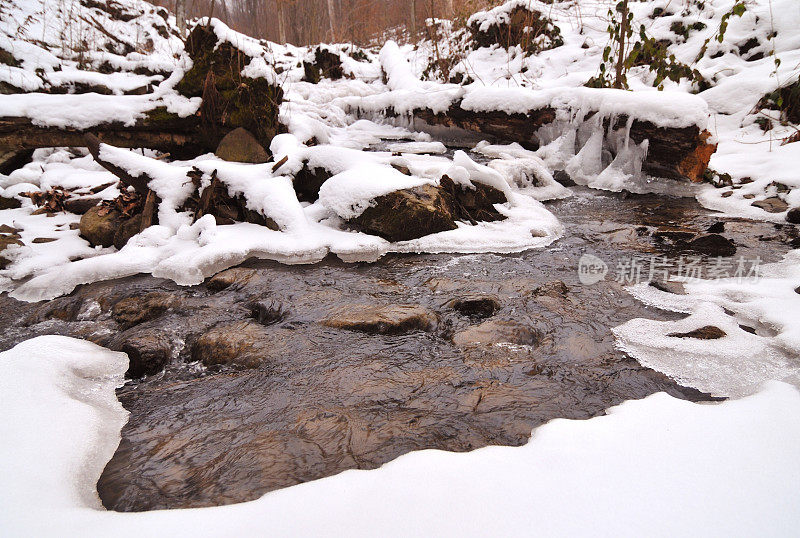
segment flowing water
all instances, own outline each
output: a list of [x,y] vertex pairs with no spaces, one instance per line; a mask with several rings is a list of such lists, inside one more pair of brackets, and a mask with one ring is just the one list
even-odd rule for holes
[[[565,225],[565,236],[548,248],[511,255],[434,255],[388,256],[373,264],[345,264],[332,258],[312,266],[289,266],[253,260],[244,264],[249,270],[224,289],[202,285],[184,288],[146,275],[83,286],[69,296],[45,303],[23,304],[0,295],[0,350],[40,334],[63,334],[87,339],[117,349],[134,340],[156,339],[172,353],[166,370],[120,387],[118,397],[131,414],[119,447],[97,486],[107,508],[125,511],[217,505],[254,499],[269,491],[355,468],[372,469],[409,451],[428,448],[465,451],[488,445],[524,445],[534,427],[554,418],[586,419],[601,414],[610,406],[661,391],[692,400],[708,399],[701,393],[680,386],[615,349],[611,328],[632,318],[675,319],[677,315],[647,307],[633,299],[613,277],[615,266],[633,255],[679,257],[685,254],[672,241],[720,222],[690,198],[613,194],[575,188],[575,197],[546,204]],[[339,308],[354,304],[397,304],[422,306],[439,316],[434,328],[391,334],[376,334],[329,327],[319,323]],[[764,262],[779,260],[797,234],[793,226],[727,220],[722,234],[737,243],[737,256],[758,257]],[[210,329],[234,324],[230,355],[237,356],[239,343],[249,350],[246,369],[223,365],[206,368],[196,362],[199,337]],[[453,343],[453,336],[488,320],[512,321],[537,335],[528,343]],[[134,326],[120,325],[110,313],[119,300],[155,292],[168,299],[169,308]],[[485,320],[453,310],[450,300],[473,295],[491,296],[501,307]],[[578,261],[583,253],[592,253],[610,264],[607,280],[589,286],[578,282]],[[267,316],[253,304],[266,305]]]

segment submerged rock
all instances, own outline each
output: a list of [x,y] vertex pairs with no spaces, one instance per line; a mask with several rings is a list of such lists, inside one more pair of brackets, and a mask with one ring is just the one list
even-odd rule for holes
[[250,132],[243,128],[239,127],[230,132],[221,140],[214,154],[221,159],[226,161],[259,164],[268,162],[269,157],[266,151]]
[[192,347],[191,355],[193,360],[202,362],[205,366],[222,365],[227,365],[245,368],[256,368],[264,359],[264,354],[259,352],[263,349],[269,347],[265,341],[266,336],[263,326],[253,321],[241,321],[233,323],[218,325],[212,328],[199,337]]
[[115,236],[122,222],[122,215],[116,210],[99,206],[95,206],[89,210],[81,217],[80,224],[80,235],[86,239],[93,246],[111,247],[114,243]]
[[447,305],[463,315],[478,318],[485,318],[493,315],[502,307],[499,301],[496,297],[487,295],[475,295],[471,296],[467,296],[450,301]]
[[160,316],[179,302],[178,297],[172,294],[163,292],[152,292],[141,296],[129,297],[121,300],[114,305],[112,311],[112,316],[117,323],[124,326],[133,326],[156,318]]
[[708,340],[721,338],[727,335],[723,330],[715,326],[706,326],[684,333],[671,333],[666,336],[670,337],[703,339]]
[[157,373],[164,369],[172,354],[172,340],[158,327],[143,330],[125,338],[119,350],[128,354],[129,360],[129,368],[126,376],[136,378]]
[[434,329],[438,322],[437,314],[423,307],[414,305],[371,305],[353,304],[340,308],[320,322],[328,327],[382,334],[400,334],[416,330],[429,331]]
[[542,337],[541,333],[538,329],[512,321],[491,320],[457,333],[453,337],[453,343],[460,347],[466,347],[478,345],[489,345],[503,343],[534,346],[538,344]]

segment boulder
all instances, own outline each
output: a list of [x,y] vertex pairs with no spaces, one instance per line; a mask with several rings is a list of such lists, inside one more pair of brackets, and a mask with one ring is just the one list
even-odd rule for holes
[[469,347],[479,345],[490,345],[500,343],[506,343],[535,346],[540,342],[542,335],[538,329],[512,321],[490,320],[457,333],[453,337],[453,343],[460,347]]
[[456,220],[461,220],[473,223],[480,221],[492,221],[501,220],[506,218],[494,208],[494,204],[501,204],[507,202],[505,195],[502,191],[488,185],[478,182],[473,182],[474,188],[470,188],[456,183],[445,174],[440,181],[441,188],[450,196],[453,207],[453,215]]
[[322,184],[330,178],[333,174],[325,168],[317,167],[310,167],[306,161],[301,169],[295,175],[293,181],[293,185],[299,201],[304,202],[315,202],[319,197],[319,192]]
[[726,333],[721,329],[715,326],[706,326],[684,333],[671,333],[667,335],[668,337],[687,338],[704,339],[708,340],[713,339],[718,339],[726,336]]
[[250,132],[243,128],[239,127],[227,134],[220,142],[215,152],[216,156],[226,161],[259,164],[268,162],[269,157],[266,151]]
[[122,222],[122,217],[119,211],[101,206],[95,206],[84,214],[81,218],[80,223],[80,235],[86,239],[93,246],[109,247],[113,245],[115,236]]
[[718,234],[708,234],[697,237],[689,242],[683,244],[686,249],[711,256],[719,256],[724,257],[733,256],[736,252],[736,246],[731,240]]
[[128,219],[122,221],[114,236],[113,243],[117,249],[122,249],[130,239],[141,231],[142,219],[142,214],[138,214]]
[[457,229],[451,200],[442,190],[433,185],[423,185],[413,188],[400,190],[375,198],[372,205],[360,215],[348,221],[356,228],[364,232],[379,236],[391,242],[410,240],[444,231]]
[[501,308],[501,304],[496,297],[488,295],[472,295],[454,299],[447,304],[456,311],[463,315],[476,318],[485,318],[490,317]]
[[771,197],[763,200],[757,201],[752,203],[751,205],[762,209],[767,212],[772,213],[781,213],[785,211],[789,208],[788,204],[783,200],[777,197]]
[[794,224],[800,224],[800,207],[796,207],[789,210],[786,216],[787,222]]
[[136,378],[157,373],[163,369],[170,359],[172,352],[172,339],[159,328],[151,328],[125,337],[120,350],[128,354],[129,360],[129,366],[126,376]]
[[152,292],[141,296],[129,297],[121,300],[114,305],[112,309],[112,316],[116,322],[123,326],[130,327],[156,318],[160,316],[179,302],[179,298],[172,294],[164,292]]
[[221,272],[215,275],[208,281],[207,286],[211,291],[220,291],[235,285],[236,288],[242,287],[250,281],[255,275],[257,271],[253,269],[235,267]]
[[438,318],[437,314],[423,307],[414,305],[374,305],[352,304],[340,308],[321,321],[323,325],[334,328],[382,334],[401,334],[416,330],[429,331],[434,329],[438,323]]
[[199,337],[192,347],[191,355],[193,360],[202,362],[205,366],[222,365],[228,365],[249,368],[257,367],[263,360],[259,351],[269,347],[264,327],[253,321],[241,321],[215,326]]

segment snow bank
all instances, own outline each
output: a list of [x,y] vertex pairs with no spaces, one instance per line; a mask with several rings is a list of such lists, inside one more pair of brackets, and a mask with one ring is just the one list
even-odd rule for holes
[[796,485],[800,479],[796,448],[800,443],[800,392],[788,385],[772,381],[754,396],[718,404],[692,404],[661,393],[612,408],[607,415],[584,421],[557,419],[535,430],[531,441],[523,447],[488,447],[464,454],[429,450],[408,454],[374,471],[348,471],[328,478],[269,493],[257,501],[214,508],[131,513],[101,511],[91,490],[118,439],[125,415],[111,391],[126,364],[121,355],[66,337],[38,337],[0,355],[0,392],[3,409],[0,422],[5,442],[0,479],[4,503],[0,504],[0,528],[4,536],[262,536],[266,535],[363,536],[434,535],[438,536],[529,535],[675,536],[689,534],[791,536],[800,524]]

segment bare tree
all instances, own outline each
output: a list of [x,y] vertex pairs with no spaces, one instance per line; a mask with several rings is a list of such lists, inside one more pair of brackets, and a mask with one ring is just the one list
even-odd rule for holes
[[335,13],[334,0],[327,0],[327,7],[331,42],[337,42],[337,34],[335,30]]
[[175,8],[177,25],[183,39],[186,33],[186,0],[176,0],[176,4]]

